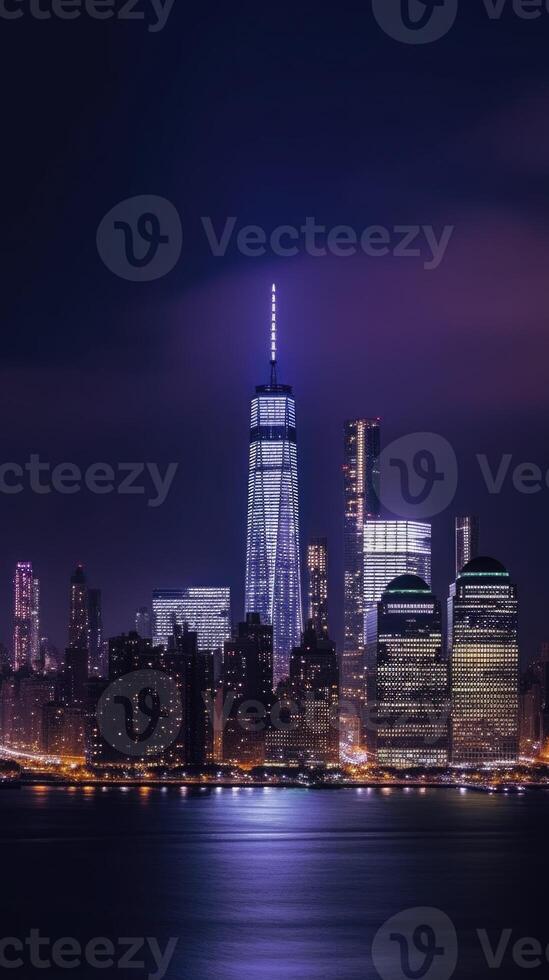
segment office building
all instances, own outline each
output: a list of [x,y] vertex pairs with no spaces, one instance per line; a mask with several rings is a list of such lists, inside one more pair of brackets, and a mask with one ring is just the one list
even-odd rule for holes
[[407,574],[396,578],[386,587],[380,601],[368,614],[368,709],[367,744],[372,758],[380,765],[397,768],[445,767],[449,760],[449,681],[448,666],[443,656],[441,608],[426,582],[416,575]]
[[503,764],[516,762],[518,754],[518,707],[519,685],[518,612],[517,590],[504,566],[493,558],[477,557],[463,567],[451,588],[448,609],[449,647],[451,658],[452,727],[452,760],[457,765]]
[[261,623],[259,613],[248,613],[245,622],[239,624],[236,636],[225,643],[223,674],[223,700],[224,710],[227,715],[222,734],[222,753],[224,761],[244,765],[262,765],[265,760],[265,740],[270,711],[273,700],[273,626]]
[[478,556],[479,552],[480,527],[478,517],[471,515],[462,515],[455,518],[455,539],[456,579],[465,564]]
[[328,551],[327,538],[312,538],[308,545],[307,554],[308,588],[308,617],[318,635],[327,637],[329,632],[328,625]]
[[246,556],[245,612],[259,614],[262,623],[273,627],[274,675],[276,682],[288,673],[291,650],[299,643],[302,628],[297,443],[295,402],[291,387],[277,382],[277,305],[276,290],[273,285],[271,309],[270,383],[258,386],[252,401],[249,458],[247,547]]

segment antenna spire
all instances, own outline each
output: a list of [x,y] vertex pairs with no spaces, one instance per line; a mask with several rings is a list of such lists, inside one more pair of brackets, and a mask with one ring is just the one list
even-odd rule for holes
[[271,378],[271,385],[276,387],[277,381],[277,300],[276,286],[273,282],[271,294],[271,321],[270,354]]

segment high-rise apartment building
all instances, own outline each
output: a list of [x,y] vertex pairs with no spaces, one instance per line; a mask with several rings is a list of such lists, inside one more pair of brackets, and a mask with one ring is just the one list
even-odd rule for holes
[[88,670],[90,677],[106,677],[107,664],[104,661],[102,653],[102,636],[103,632],[102,621],[102,611],[101,590],[97,589],[88,589],[88,625],[89,648]]
[[86,578],[82,564],[78,564],[71,578],[70,585],[69,634],[68,648],[79,649],[88,649],[89,639],[89,632],[88,592]]
[[448,626],[450,637],[452,713],[452,759],[455,764],[471,765],[514,763],[518,755],[518,708],[519,686],[518,609],[517,590],[504,566],[493,558],[477,557],[463,567],[451,588],[448,606]]
[[462,515],[455,518],[455,548],[456,570],[456,580],[465,563],[466,564],[479,555],[479,551],[480,526],[478,517],[471,515]]
[[251,409],[245,597],[245,612],[259,614],[262,623],[273,626],[274,675],[276,681],[288,673],[291,650],[299,643],[302,630],[302,616],[296,417],[294,396],[290,386],[279,384],[277,377],[277,304],[276,289],[273,285],[271,308],[270,384],[257,386]]
[[308,618],[313,624],[315,630],[319,636],[328,636],[328,547],[326,538],[312,538],[308,545],[307,554],[308,588]]
[[380,600],[368,614],[368,695],[369,720],[367,745],[378,764],[398,768],[445,767],[449,760],[449,683],[448,666],[443,657],[441,607],[426,582],[416,575],[407,574],[396,578],[386,587]]
[[39,629],[39,584],[33,573],[32,562],[17,562],[14,579],[14,621],[13,644],[13,663],[16,671],[24,667],[31,667],[39,659],[39,649],[36,645],[36,629]]

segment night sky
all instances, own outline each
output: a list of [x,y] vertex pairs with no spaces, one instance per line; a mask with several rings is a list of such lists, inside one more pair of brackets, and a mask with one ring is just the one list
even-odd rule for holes
[[[136,606],[150,602],[151,588],[196,584],[231,584],[236,619],[243,604],[249,400],[256,384],[268,381],[269,289],[276,279],[280,297],[280,380],[293,385],[297,401],[303,544],[310,534],[327,534],[331,550],[331,619],[338,641],[342,624],[342,422],[353,415],[383,416],[383,442],[417,430],[441,433],[454,445],[461,470],[457,501],[433,522],[435,591],[445,599],[453,565],[453,514],[471,510],[480,515],[482,550],[504,561],[520,589],[523,657],[531,656],[548,633],[549,489],[523,496],[508,483],[501,496],[487,494],[474,454],[487,453],[494,467],[502,453],[547,469],[549,211],[549,12],[534,20],[518,19],[508,2],[500,21],[489,18],[481,0],[462,0],[455,27],[437,43],[411,46],[397,42],[380,30],[369,2],[187,5],[177,0],[163,32],[151,33],[143,21],[35,20],[30,15],[0,24],[3,127],[1,400],[3,461],[25,464],[32,452],[52,463],[179,462],[178,474],[165,505],[150,509],[144,496],[0,494],[0,638],[10,641],[13,568],[17,560],[33,560],[42,583],[42,630],[65,646],[69,576],[77,560],[85,563],[91,585],[102,587],[106,636],[131,627]],[[228,217],[271,230],[313,216],[321,225],[456,227],[439,268],[428,271],[419,257],[243,257],[232,242],[223,258],[212,255],[200,220],[204,215],[220,230]],[[160,195],[175,204],[184,227],[181,259],[169,274],[154,282],[127,282],[108,271],[96,249],[96,231],[103,216],[120,201],[142,194]]]

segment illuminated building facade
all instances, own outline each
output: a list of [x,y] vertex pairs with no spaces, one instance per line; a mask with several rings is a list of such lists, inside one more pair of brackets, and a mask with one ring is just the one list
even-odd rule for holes
[[176,626],[182,627],[184,621],[183,612],[184,591],[180,589],[162,589],[153,591],[152,601],[153,621],[153,642],[155,646],[161,645],[168,647],[171,638],[174,634],[174,630]]
[[83,566],[78,564],[74,573],[71,577],[70,590],[69,631],[69,647],[75,649],[88,649],[89,637],[88,590]]
[[455,523],[455,546],[456,568],[456,580],[463,566],[479,555],[480,526],[478,517],[471,515],[456,516]]
[[431,525],[427,523],[401,520],[371,520],[364,525],[364,609],[367,614],[380,600],[388,584],[396,577],[407,574],[417,575],[430,585],[431,579]]
[[225,641],[231,637],[231,613],[230,609],[231,599],[229,587],[187,587],[183,594],[182,613],[183,623],[187,624],[189,630],[196,632],[198,640],[198,649],[214,652],[222,652]]
[[360,697],[362,682],[364,642],[364,523],[380,516],[380,506],[378,496],[378,462],[380,451],[380,418],[347,420],[344,425],[344,643],[341,661],[341,683],[343,696],[353,700]]
[[518,614],[517,590],[504,566],[492,558],[478,557],[464,566],[451,588],[448,609],[449,646],[451,658],[452,725],[452,761],[459,765],[478,765],[516,762],[518,754],[518,707],[519,685]]
[[314,538],[309,542],[307,550],[308,590],[308,617],[319,636],[328,636],[328,547],[326,538]]
[[300,563],[297,449],[295,402],[291,387],[277,382],[276,311],[276,291],[273,285],[271,313],[271,384],[258,386],[252,401],[249,460],[247,545],[246,556],[245,613],[258,613],[262,622],[273,626],[274,675],[276,682],[288,673],[291,649],[299,643],[302,630],[302,608]]
[[396,768],[445,767],[449,760],[449,682],[448,667],[443,657],[441,609],[429,586],[419,576],[407,574],[396,578],[387,586],[379,603],[368,614],[369,651],[372,667],[368,677],[369,706],[375,705],[375,712],[369,716],[374,723],[369,728],[368,747],[379,764]]
[[13,645],[13,663],[16,670],[32,665],[33,657],[37,659],[39,652],[34,646],[36,638],[35,631],[40,609],[35,605],[39,592],[38,580],[34,578],[32,563],[28,562],[17,562],[14,580],[14,622]]

